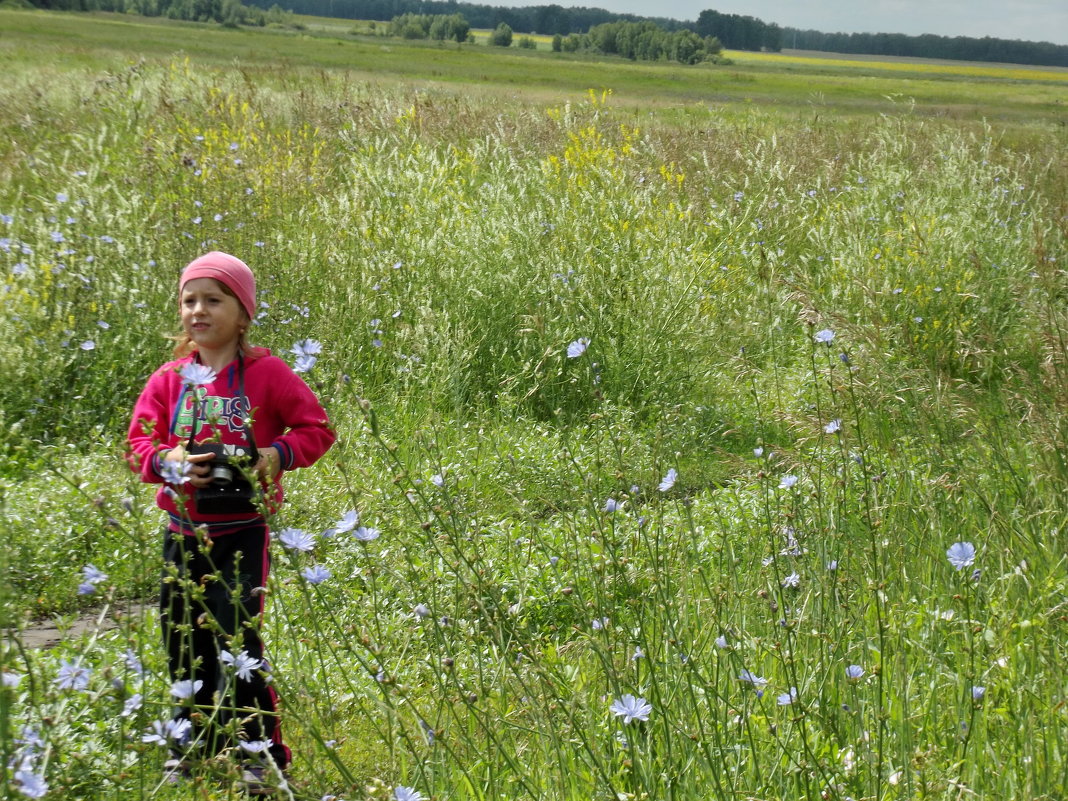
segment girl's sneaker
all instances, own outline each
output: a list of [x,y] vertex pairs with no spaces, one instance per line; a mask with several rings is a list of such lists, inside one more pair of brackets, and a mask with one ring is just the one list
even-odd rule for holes
[[163,783],[171,785],[177,785],[189,778],[191,771],[189,764],[182,759],[172,758],[165,761],[163,765]]
[[247,765],[242,770],[242,775],[240,781],[240,789],[249,796],[261,796],[272,795],[283,789],[288,787],[286,773],[265,765]]

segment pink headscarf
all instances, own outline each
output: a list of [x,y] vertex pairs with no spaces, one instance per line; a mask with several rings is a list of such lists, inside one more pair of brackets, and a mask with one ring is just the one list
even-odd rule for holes
[[219,251],[212,251],[201,256],[189,263],[181,274],[179,293],[187,281],[199,278],[210,278],[220,282],[232,291],[250,319],[254,318],[256,307],[256,287],[255,278],[249,267],[239,259],[229,254]]

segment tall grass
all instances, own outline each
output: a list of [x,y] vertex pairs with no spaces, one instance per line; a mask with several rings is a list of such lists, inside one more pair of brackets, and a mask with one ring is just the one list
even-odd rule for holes
[[[1025,149],[1006,147],[1001,131],[902,117],[783,128],[757,110],[733,111],[711,125],[672,125],[616,109],[608,93],[546,107],[347,82],[329,74],[280,76],[174,60],[4,95],[0,261],[5,266],[2,363],[3,663],[0,728],[7,796],[29,795],[31,772],[59,799],[233,797],[225,762],[180,789],[159,785],[162,750],[142,737],[167,711],[167,688],[152,610],[110,611],[153,592],[160,521],[120,460],[125,416],[146,375],[167,356],[179,268],[208,247],[238,253],[258,272],[262,311],[254,339],[282,353],[305,336],[321,340],[324,354],[310,376],[342,436],[319,466],[288,477],[289,505],[274,523],[319,533],[312,554],[277,548],[265,633],[296,759],[292,784],[297,797],[388,798],[399,785],[433,798],[1057,798],[1066,783],[1064,641],[1066,433],[1063,133],[1037,131]],[[19,634],[35,614],[87,608],[119,623],[35,652]],[[648,719],[625,722],[610,707],[627,694],[649,703]],[[75,593],[87,563],[109,575],[90,596]],[[974,563],[954,567],[946,550],[959,541],[975,545]],[[364,539],[336,528],[349,510],[358,511]],[[81,681],[56,682],[63,662],[92,671]],[[303,573],[315,563],[331,573],[319,584]]]

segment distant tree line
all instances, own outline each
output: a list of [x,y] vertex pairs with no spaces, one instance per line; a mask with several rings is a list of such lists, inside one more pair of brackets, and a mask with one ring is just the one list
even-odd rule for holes
[[276,3],[283,2],[287,11],[301,14],[387,22],[402,15],[439,16],[462,15],[473,28],[496,30],[503,24],[516,33],[535,33],[565,37],[590,33],[594,27],[618,22],[639,23],[651,22],[667,33],[690,30],[703,41],[713,36],[727,49],[777,51],[784,47],[844,53],[989,61],[1068,67],[1068,45],[1003,39],[878,33],[832,33],[783,27],[748,16],[703,10],[695,23],[668,18],[620,14],[597,8],[565,8],[556,4],[511,8],[446,0],[251,0],[252,5],[245,5],[239,0],[28,0],[36,7],[60,10],[107,10],[231,24],[266,24],[292,21]]
[[[283,0],[285,7],[298,14],[372,20],[387,22],[402,14],[441,15],[462,14],[473,28],[494,30],[503,22],[516,33],[537,33],[551,36],[555,34],[584,33],[595,25],[623,20],[632,22],[651,21],[670,31],[694,25],[673,19],[622,14],[596,8],[565,8],[556,4],[514,8],[441,0]],[[261,3],[279,0],[254,0]]]
[[[385,21],[408,14],[419,15],[447,15],[462,14],[472,28],[496,30],[502,23],[516,33],[536,33],[550,36],[593,33],[594,27],[617,23],[652,23],[663,31],[671,33],[686,30],[694,32],[702,39],[711,36],[717,37],[725,48],[779,50],[782,30],[778,25],[768,24],[753,17],[707,11],[703,12],[696,23],[661,17],[649,17],[617,13],[597,8],[565,8],[555,4],[512,8],[443,0],[285,0],[286,7],[299,14]],[[611,39],[612,33],[601,33]]]
[[593,26],[587,34],[579,36],[572,34],[560,43],[560,50],[584,50],[607,54],[613,54],[634,60],[652,61],[671,60],[686,64],[693,64],[708,60],[717,60],[723,47],[714,35],[703,38],[693,31],[685,28],[669,31],[650,21],[638,22],[618,21]]
[[[387,21],[404,13],[442,15],[462,14],[474,28],[495,30],[502,22],[515,32],[565,36],[586,33],[595,26],[617,22],[653,22],[665,31],[691,29],[701,38],[715,36],[728,49],[777,51],[785,47],[856,54],[891,55],[985,61],[998,61],[1039,65],[1068,66],[1068,46],[992,38],[950,37],[931,35],[911,36],[903,34],[844,34],[785,28],[746,15],[726,14],[710,10],[702,11],[696,22],[615,13],[599,8],[567,8],[554,4],[512,8],[444,0],[283,0],[287,8],[301,14]],[[263,3],[277,0],[252,0]]]
[[388,35],[408,39],[453,40],[457,42],[467,41],[470,31],[470,24],[462,14],[438,15],[426,15],[407,13],[393,18],[387,30]]
[[928,34],[915,36],[885,33],[826,33],[818,31],[787,28],[782,31],[783,47],[851,54],[863,54],[1028,64],[1051,66],[1068,66],[1068,47],[1047,42],[1034,42],[993,38],[951,37]]
[[[650,21],[640,22],[618,21],[593,26],[586,34],[554,34],[552,44],[553,52],[574,52],[581,51],[620,56],[634,60],[662,61],[671,60],[686,64],[718,59],[723,48],[715,37],[702,38],[688,28],[668,31]],[[470,25],[462,14],[434,15],[406,13],[392,18],[387,29],[387,35],[410,39],[427,39],[465,41],[469,39]],[[491,32],[487,40],[489,46],[512,47],[514,30],[507,23],[501,22]],[[536,41],[524,35],[516,43],[519,48],[536,49]]]
[[293,12],[284,10],[275,3],[270,9],[253,5],[245,5],[239,0],[29,0],[34,7],[46,9],[68,11],[108,11],[146,16],[159,16],[174,19],[217,23],[233,26],[240,25],[263,26],[269,24],[292,24]]
[[731,49],[757,51],[779,51],[782,46],[782,29],[777,24],[764,22],[754,17],[734,14],[724,14],[709,9],[701,12],[694,27],[697,34],[702,37],[715,37],[726,47]]

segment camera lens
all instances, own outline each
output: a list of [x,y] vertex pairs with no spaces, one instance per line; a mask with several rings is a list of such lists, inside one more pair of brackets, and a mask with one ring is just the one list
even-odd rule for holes
[[211,471],[211,478],[214,483],[220,486],[228,486],[233,480],[233,473],[231,469],[224,465],[215,465]]

